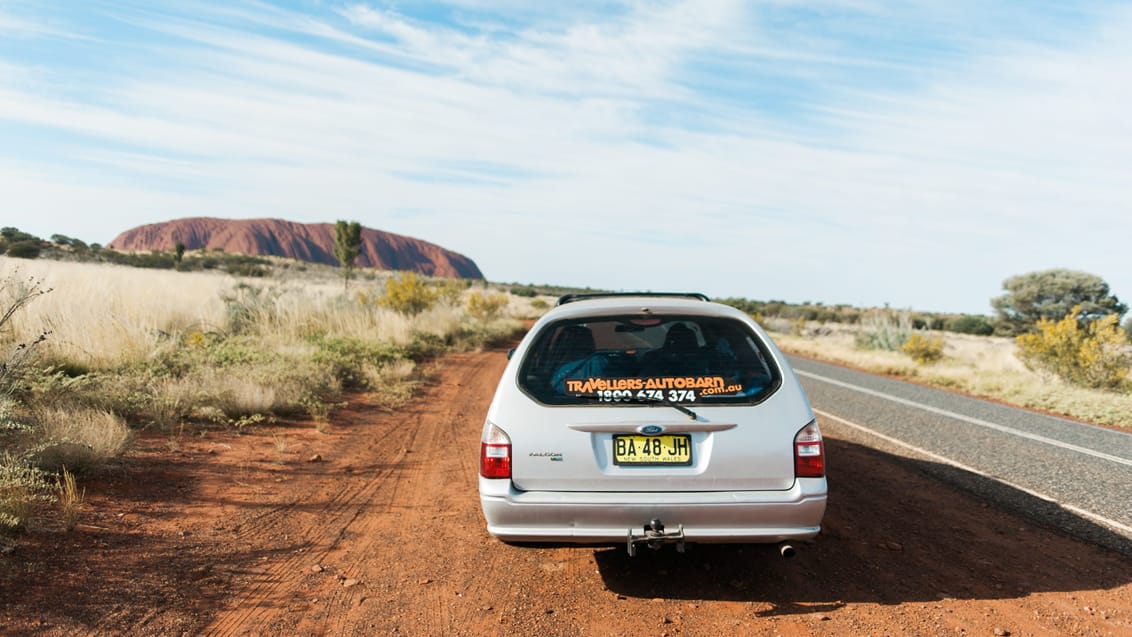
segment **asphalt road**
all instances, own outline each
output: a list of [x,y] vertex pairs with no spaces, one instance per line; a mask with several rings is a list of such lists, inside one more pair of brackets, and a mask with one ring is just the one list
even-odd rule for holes
[[994,504],[1023,514],[1036,522],[1132,555],[1132,434],[1066,420],[797,357],[789,358],[806,390],[824,431],[915,461],[921,468],[951,483],[978,493]]

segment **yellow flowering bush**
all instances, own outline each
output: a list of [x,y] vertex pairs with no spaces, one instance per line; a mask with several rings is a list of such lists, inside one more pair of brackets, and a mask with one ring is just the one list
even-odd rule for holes
[[466,310],[469,315],[481,320],[486,320],[498,317],[501,312],[509,303],[509,299],[506,294],[498,293],[490,293],[475,291],[468,295]]
[[1042,319],[1037,322],[1037,332],[1016,336],[1020,359],[1030,368],[1047,371],[1073,384],[1100,389],[1120,389],[1125,385],[1132,362],[1132,349],[1125,334],[1118,325],[1118,315],[1111,314],[1082,326],[1077,319],[1082,307],[1077,305],[1063,318],[1057,321]]
[[378,301],[380,305],[405,315],[414,316],[431,308],[437,300],[439,295],[436,289],[428,284],[426,280],[412,271],[402,273],[386,281],[384,293]]
[[901,347],[901,351],[920,364],[932,364],[942,360],[945,342],[943,338],[935,336],[924,336],[917,332],[913,332]]

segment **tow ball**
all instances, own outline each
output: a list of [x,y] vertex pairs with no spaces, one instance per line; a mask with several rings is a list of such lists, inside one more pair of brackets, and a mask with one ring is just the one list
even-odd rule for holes
[[653,550],[657,550],[666,544],[676,544],[676,550],[680,553],[685,553],[685,539],[683,525],[679,525],[676,531],[666,531],[663,523],[658,519],[652,519],[643,528],[643,532],[637,533],[630,527],[627,536],[627,550],[630,557],[636,556],[638,545],[643,544]]

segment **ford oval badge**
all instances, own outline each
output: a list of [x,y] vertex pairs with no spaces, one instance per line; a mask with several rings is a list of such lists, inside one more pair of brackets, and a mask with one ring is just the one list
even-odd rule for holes
[[647,425],[640,427],[638,431],[643,434],[650,435],[656,435],[661,433],[664,431],[664,427],[657,425]]

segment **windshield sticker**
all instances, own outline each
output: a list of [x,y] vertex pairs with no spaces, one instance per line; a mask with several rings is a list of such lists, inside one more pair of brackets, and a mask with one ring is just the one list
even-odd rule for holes
[[665,376],[644,378],[604,378],[566,379],[565,384],[567,393],[576,396],[595,396],[604,402],[621,401],[694,402],[699,397],[743,392],[742,384],[728,383],[720,376],[673,377]]

